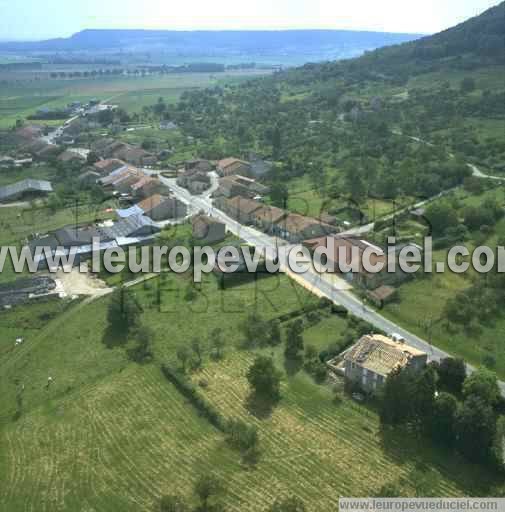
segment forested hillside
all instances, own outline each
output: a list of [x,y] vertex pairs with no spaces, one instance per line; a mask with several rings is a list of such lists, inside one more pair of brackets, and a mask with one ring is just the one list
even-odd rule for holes
[[185,94],[179,104],[164,111],[164,115],[176,119],[186,132],[197,139],[202,156],[216,159],[231,153],[247,158],[251,151],[271,159],[277,164],[269,177],[279,203],[286,194],[286,188],[297,178],[309,180],[324,202],[331,202],[337,196],[345,195],[362,205],[367,197],[392,198],[409,196],[428,197],[461,183],[472,173],[466,164],[470,160],[494,172],[502,172],[505,155],[505,85],[503,75],[503,52],[497,51],[505,33],[505,2],[479,16],[448,31],[415,42],[375,51],[355,60],[308,65],[231,88],[217,88]]

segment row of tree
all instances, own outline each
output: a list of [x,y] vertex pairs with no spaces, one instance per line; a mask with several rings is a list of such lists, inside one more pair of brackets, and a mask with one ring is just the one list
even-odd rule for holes
[[480,369],[466,377],[465,366],[462,360],[447,359],[440,364],[432,364],[419,373],[406,368],[394,370],[388,377],[382,390],[380,404],[380,418],[383,425],[402,426],[408,425],[440,445],[457,451],[470,461],[484,464],[497,468],[503,468],[503,453],[502,438],[504,433],[499,413],[503,405],[498,383],[495,375],[487,369]]

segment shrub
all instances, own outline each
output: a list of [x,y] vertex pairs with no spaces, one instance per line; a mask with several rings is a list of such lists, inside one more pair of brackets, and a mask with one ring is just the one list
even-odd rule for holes
[[186,379],[184,375],[167,365],[163,364],[161,368],[163,374],[176,388],[182,395],[186,397],[197,410],[204,417],[215,427],[220,431],[225,432],[224,420],[220,414],[198,391],[193,385],[193,384]]

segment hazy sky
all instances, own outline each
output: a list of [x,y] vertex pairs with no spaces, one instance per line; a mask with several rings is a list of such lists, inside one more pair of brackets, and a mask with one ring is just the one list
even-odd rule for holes
[[29,0],[0,0],[0,39],[37,39],[49,37],[67,36],[84,28],[148,28],[171,29],[255,29],[310,28],[360,29],[394,32],[431,33],[447,28],[498,4],[500,0],[247,0]]

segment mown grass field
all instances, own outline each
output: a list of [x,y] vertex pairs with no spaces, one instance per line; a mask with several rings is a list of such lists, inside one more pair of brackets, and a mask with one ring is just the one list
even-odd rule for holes
[[[269,416],[259,417],[247,407],[248,388],[244,374],[254,358],[254,351],[238,350],[240,323],[255,306],[265,319],[292,311],[315,299],[286,278],[270,278],[219,291],[213,277],[206,278],[196,300],[189,304],[183,296],[190,279],[169,275],[161,281],[135,287],[135,292],[144,307],[143,322],[155,329],[154,362],[141,366],[127,361],[123,347],[105,348],[107,298],[88,304],[80,301],[51,319],[36,332],[21,331],[27,336],[24,345],[4,351],[0,356],[0,435],[3,451],[0,460],[0,509],[12,511],[151,511],[158,498],[164,493],[181,493],[191,498],[193,484],[201,473],[215,473],[225,484],[224,504],[229,511],[264,511],[278,495],[295,494],[306,500],[310,511],[333,511],[339,495],[375,495],[386,483],[393,483],[405,494],[453,496],[488,495],[495,492],[496,478],[403,432],[382,432],[374,410],[345,398],[337,405],[330,387],[317,385],[303,371],[282,380],[282,399]],[[222,327],[227,343],[224,361],[212,362],[206,356],[203,369],[192,376],[195,382],[205,379],[209,386],[201,391],[225,417],[239,417],[259,427],[262,456],[256,467],[243,466],[238,453],[229,449],[222,435],[210,426],[160,373],[160,362],[174,361],[176,347],[188,343],[194,335],[204,342],[213,327]],[[304,332],[305,342],[322,347],[341,336],[347,322],[337,317],[326,317]],[[21,417],[13,422],[17,392],[24,385]],[[13,310],[0,316],[0,325],[12,325],[20,311]],[[283,368],[282,346],[272,350],[278,368]],[[162,306],[152,304],[158,284],[162,291]],[[10,346],[12,333],[0,327],[3,341]],[[48,375],[54,378],[53,384],[46,389]]]
[[58,79],[25,81],[15,84],[8,84],[0,88],[0,129],[12,127],[18,119],[25,118],[43,107],[60,108],[74,101],[86,102],[93,98],[110,101],[130,112],[140,112],[144,106],[153,105],[161,96],[168,102],[175,102],[185,90],[204,88],[221,84],[238,82],[265,73],[265,71],[244,70],[213,74],[205,73],[193,73],[145,76],[104,76],[93,78],[71,79]]

